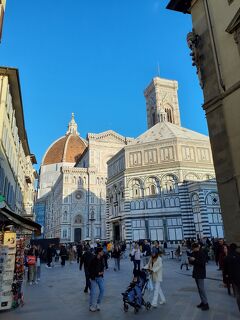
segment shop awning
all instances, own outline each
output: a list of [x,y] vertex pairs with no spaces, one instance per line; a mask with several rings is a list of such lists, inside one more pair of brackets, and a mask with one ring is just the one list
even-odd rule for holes
[[33,221],[29,219],[15,213],[5,207],[0,209],[0,223],[4,224],[6,226],[10,225],[14,225],[20,227],[21,227],[24,229],[29,230],[35,233],[35,235],[40,235],[41,233],[41,225],[40,225]]

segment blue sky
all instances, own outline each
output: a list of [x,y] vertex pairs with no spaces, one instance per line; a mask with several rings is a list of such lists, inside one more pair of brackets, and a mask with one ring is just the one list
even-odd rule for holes
[[31,151],[35,153],[39,164],[46,149],[57,138],[65,134],[67,125],[71,117],[71,112],[75,113],[81,136],[85,137],[88,132],[99,132],[112,129],[123,135],[136,137],[146,130],[146,109],[143,91],[157,73],[157,66],[159,62],[161,76],[179,81],[179,97],[182,125],[207,135],[207,127],[204,113],[201,107],[203,101],[202,92],[199,86],[195,68],[191,64],[190,52],[186,42],[186,35],[191,29],[191,17],[164,9],[168,1],[156,0],[49,0],[35,1],[31,0],[13,1],[8,0],[6,9],[2,43],[0,47],[0,64],[4,66],[18,67],[20,75],[26,127]]

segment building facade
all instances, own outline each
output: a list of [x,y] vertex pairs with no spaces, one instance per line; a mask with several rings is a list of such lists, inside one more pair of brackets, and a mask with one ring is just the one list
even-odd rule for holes
[[28,143],[27,134],[25,128],[22,102],[19,75],[17,69],[11,68],[0,67],[0,153],[0,194],[6,198],[4,204],[9,209],[18,214],[33,218],[34,192],[34,185],[37,175],[33,166],[36,162],[35,156],[30,151]]
[[44,156],[41,164],[37,204],[41,205],[37,210],[36,215],[42,214],[43,203],[45,203],[45,215],[44,236],[47,238],[60,238],[62,242],[72,242],[82,240],[87,238],[96,239],[106,239],[106,197],[107,161],[131,140],[124,137],[111,130],[97,134],[88,134],[86,140],[81,138],[77,130],[77,125],[72,114],[72,119],[69,125],[66,135],[53,143],[48,149]]
[[186,1],[176,0],[171,0],[166,8],[173,10],[191,14],[192,18],[193,30],[188,34],[187,39],[188,46],[192,52],[193,64],[196,68],[204,96],[204,101],[203,108],[206,113],[215,169],[223,216],[226,238],[229,243],[234,242],[240,244],[240,134],[240,127],[239,125],[240,113],[239,103],[240,99],[240,0],[190,0]]
[[2,35],[3,25],[5,12],[6,2],[6,0],[0,0],[0,41],[1,43]]
[[148,130],[127,145],[108,161],[107,204],[107,235],[109,239],[130,241],[148,238],[152,240],[171,241],[178,241],[184,238],[209,237],[223,237],[223,231],[221,214],[209,139],[208,137],[180,126],[180,117],[177,94],[178,82],[156,77],[150,84],[144,92],[146,98]]

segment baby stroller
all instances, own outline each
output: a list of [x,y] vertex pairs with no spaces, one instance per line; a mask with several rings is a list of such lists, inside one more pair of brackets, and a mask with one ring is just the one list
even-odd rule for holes
[[123,294],[122,292],[123,300],[123,307],[125,312],[127,312],[129,308],[129,305],[133,307],[135,313],[139,313],[138,312],[142,305],[143,306],[148,310],[152,307],[151,306],[150,302],[145,302],[144,298],[143,298],[147,285],[149,281],[149,276],[146,270],[141,270],[143,271],[138,272],[138,274],[134,274],[134,278],[132,282],[130,284],[127,289]]

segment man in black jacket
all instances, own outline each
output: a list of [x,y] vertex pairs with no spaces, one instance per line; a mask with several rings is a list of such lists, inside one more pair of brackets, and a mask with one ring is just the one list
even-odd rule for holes
[[233,243],[229,246],[229,252],[227,256],[224,260],[224,266],[223,271],[224,275],[233,286],[235,295],[236,297],[239,310],[240,312],[240,254],[236,251],[237,249],[237,245]]
[[192,253],[190,258],[189,256],[189,263],[193,265],[193,272],[192,277],[195,278],[201,302],[197,307],[204,311],[209,309],[207,298],[204,287],[204,280],[206,277],[206,257],[204,253],[200,248],[200,245],[197,243],[193,243],[192,246]]
[[[104,291],[104,282],[103,278],[104,270],[104,262],[103,257],[104,253],[102,247],[98,247],[97,249],[96,247],[96,255],[92,260],[90,264],[89,271],[90,280],[91,282],[90,295],[89,310],[93,312],[98,311],[100,311],[100,305],[103,297]],[[98,285],[99,290],[99,294],[96,302],[96,289]]]
[[80,270],[82,270],[82,266],[84,265],[84,269],[85,275],[86,283],[84,291],[86,293],[88,292],[88,288],[90,291],[90,284],[91,286],[90,280],[90,276],[89,272],[90,264],[94,256],[92,252],[91,251],[89,246],[86,246],[84,249],[85,252],[84,253],[81,257],[80,260]]

